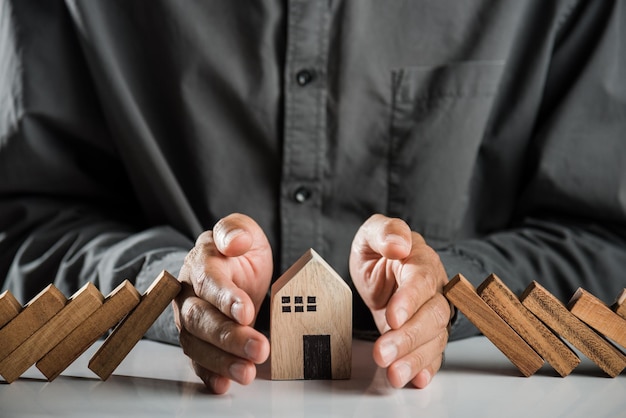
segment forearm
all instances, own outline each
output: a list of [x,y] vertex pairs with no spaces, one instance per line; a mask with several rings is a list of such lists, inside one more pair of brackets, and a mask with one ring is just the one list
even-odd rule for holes
[[[177,274],[186,253],[193,244],[191,240],[168,226],[139,230],[118,220],[107,219],[95,210],[42,199],[24,199],[12,201],[6,197],[0,206],[0,269],[5,280],[2,287],[10,289],[23,304],[48,284],[53,283],[68,296],[88,281],[96,284],[105,295],[125,279],[130,279],[141,293],[147,288],[161,270],[166,269],[173,274]],[[176,343],[177,337],[173,324],[167,321],[160,321],[159,327],[150,331],[149,337]]]

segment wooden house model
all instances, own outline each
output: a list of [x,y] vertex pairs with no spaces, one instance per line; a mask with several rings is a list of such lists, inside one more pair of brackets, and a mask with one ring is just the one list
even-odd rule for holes
[[312,249],[307,252],[295,263],[271,286],[270,331],[271,351],[271,379],[276,380],[311,379],[349,379],[351,372],[352,334],[352,293],[349,287],[339,275]]

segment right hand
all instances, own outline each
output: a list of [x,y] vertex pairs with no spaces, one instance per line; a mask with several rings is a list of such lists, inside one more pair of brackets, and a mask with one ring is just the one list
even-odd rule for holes
[[256,365],[267,360],[270,348],[269,341],[264,335],[252,327],[270,285],[273,268],[271,247],[264,233],[258,224],[246,215],[232,214],[218,221],[213,229],[199,235],[193,248],[187,256],[179,275],[182,286],[182,290],[174,301],[175,322],[180,332],[180,343],[186,355],[190,357],[196,373],[210,390],[218,394],[227,392],[232,380],[244,385],[253,381],[256,375]]

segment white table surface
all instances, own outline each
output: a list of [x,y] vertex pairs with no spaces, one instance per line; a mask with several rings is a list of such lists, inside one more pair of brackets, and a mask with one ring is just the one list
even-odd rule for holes
[[261,365],[255,381],[249,386],[232,385],[228,394],[218,396],[209,394],[195,375],[180,348],[142,340],[107,381],[100,381],[87,367],[88,360],[100,343],[93,346],[56,380],[48,383],[36,368],[31,368],[19,379],[10,385],[0,380],[0,418],[53,416],[74,417],[112,416],[125,417],[174,417],[197,416],[210,417],[229,416],[246,417],[269,416],[292,417],[492,417],[626,417],[626,372],[613,379],[604,376],[598,367],[585,358],[569,377],[560,378],[547,364],[536,374],[528,378],[522,377],[514,366],[484,336],[450,343],[446,351],[446,364],[427,389],[419,390],[413,388],[393,389],[386,382],[384,371],[376,367],[371,358],[371,342],[354,341],[352,379],[343,381],[270,381],[268,364]]

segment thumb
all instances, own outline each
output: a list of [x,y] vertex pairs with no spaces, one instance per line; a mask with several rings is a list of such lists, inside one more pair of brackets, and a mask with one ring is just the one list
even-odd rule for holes
[[218,250],[222,254],[229,257],[236,257],[244,254],[251,249],[255,241],[255,237],[262,235],[264,237],[263,232],[258,224],[251,218],[245,215],[236,213],[227,216],[219,220],[215,225],[213,229],[213,239]]
[[373,256],[381,256],[390,259],[402,259],[408,256],[411,250],[412,240],[410,227],[401,219],[388,217],[379,214],[375,214],[366,220],[355,236],[352,247],[353,256],[360,256],[364,258],[370,258]]

